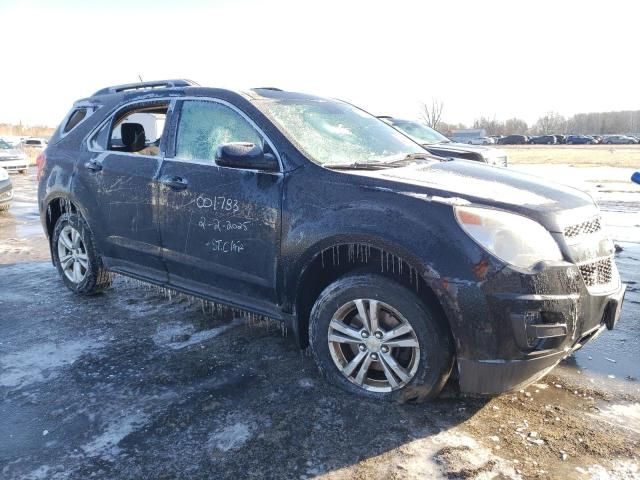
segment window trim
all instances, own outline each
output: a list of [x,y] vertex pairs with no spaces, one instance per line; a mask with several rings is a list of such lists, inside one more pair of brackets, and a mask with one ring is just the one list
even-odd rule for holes
[[[170,138],[167,140],[171,142],[166,151],[165,159],[175,161],[205,165],[214,166],[218,168],[233,168],[219,165],[214,160],[184,159],[175,156],[177,143],[178,128],[182,113],[182,107],[186,101],[195,101],[203,103],[215,103],[223,105],[238,113],[244,120],[248,122],[251,126],[265,141],[269,146],[274,154],[278,162],[278,170],[240,169],[244,171],[249,171],[273,173],[281,173],[284,171],[283,164],[279,151],[269,137],[256,123],[253,119],[237,106],[227,101],[213,97],[206,97],[188,96],[177,99],[176,104],[173,109],[172,113]],[[177,111],[175,107],[180,107]]]
[[135,106],[139,104],[147,104],[151,105],[156,104],[167,103],[167,110],[166,117],[170,120],[177,99],[174,97],[165,97],[167,98],[141,99],[137,99],[119,106],[108,115],[107,118],[97,125],[87,136],[85,141],[85,145],[88,151],[94,153],[111,153],[123,155],[128,155],[137,158],[142,158],[163,159],[166,157],[167,137],[169,130],[169,122],[165,121],[164,129],[163,130],[159,147],[160,151],[158,155],[146,155],[130,152],[111,150],[109,148],[101,149],[92,148],[92,141],[99,133],[102,128],[109,124],[109,139],[110,139],[113,127],[113,122],[120,113],[131,109],[135,109]]
[[[64,138],[75,130],[80,125],[87,121],[87,120],[101,107],[93,104],[77,104],[79,105],[74,105],[71,109],[63,119],[60,125],[60,135],[58,141]],[[73,114],[80,109],[85,109],[87,112],[83,119],[79,122],[72,128],[65,132],[66,127]]]

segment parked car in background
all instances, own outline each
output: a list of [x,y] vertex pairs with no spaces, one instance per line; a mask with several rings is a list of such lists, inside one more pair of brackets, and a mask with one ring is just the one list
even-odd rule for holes
[[[469,161],[440,161],[401,132],[349,103],[266,87],[244,91],[198,87],[182,79],[107,87],[76,103],[72,109],[91,111],[64,136],[68,115],[53,136],[39,171],[38,200],[41,221],[61,282],[76,295],[90,295],[109,287],[114,272],[279,321],[290,328],[300,348],[309,347],[322,375],[345,390],[369,398],[394,401],[436,397],[454,369],[461,391],[488,394],[523,388],[619,320],[625,291],[615,266],[614,247],[600,218],[599,208],[590,195],[526,174]],[[150,148],[143,123],[126,121],[135,113],[166,117],[157,150]],[[121,132],[122,146],[110,143],[116,129]]]
[[38,137],[30,137],[22,141],[22,147],[26,149],[44,150],[47,146],[48,141],[46,139]]
[[552,135],[555,137],[557,145],[558,144],[565,144],[566,142],[566,136],[564,135]]
[[528,143],[528,137],[524,135],[509,135],[499,139],[497,143],[503,145],[522,145]]
[[495,140],[493,138],[489,137],[477,137],[479,138],[470,139],[467,144],[476,145],[491,145],[495,144]]
[[416,142],[420,144],[431,153],[436,156],[448,158],[458,158],[483,162],[492,165],[507,167],[508,163],[507,154],[502,150],[490,147],[478,146],[472,146],[465,144],[453,142],[449,139],[437,131],[421,123],[410,120],[403,120],[388,116],[380,116],[379,118],[403,133]]
[[531,144],[546,144],[548,145],[557,143],[556,137],[553,135],[542,135],[540,136],[534,136],[529,139]]
[[591,136],[593,138],[596,144],[599,144],[603,142],[603,136],[599,135],[588,135]]
[[9,209],[11,201],[13,197],[13,192],[12,183],[8,173],[4,168],[0,167],[0,211],[5,211]]
[[605,137],[603,141],[604,144],[637,144],[638,140],[632,136],[620,135],[610,135]]
[[14,148],[19,148],[24,139],[28,138],[27,137],[21,136],[7,135],[3,135],[5,136],[0,136],[0,140],[2,140]]
[[13,147],[3,140],[0,140],[0,167],[8,171],[18,171],[26,174],[29,163],[27,155],[19,149]]
[[568,135],[565,143],[569,145],[590,144],[595,144],[596,142],[591,136],[583,135]]

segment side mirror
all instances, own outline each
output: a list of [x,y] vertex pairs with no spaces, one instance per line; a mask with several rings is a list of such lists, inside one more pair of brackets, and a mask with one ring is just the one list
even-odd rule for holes
[[233,142],[231,143],[222,144],[217,148],[215,160],[217,165],[233,168],[251,169],[260,170],[276,171],[279,167],[276,157],[270,153],[265,153],[260,146],[246,142]]

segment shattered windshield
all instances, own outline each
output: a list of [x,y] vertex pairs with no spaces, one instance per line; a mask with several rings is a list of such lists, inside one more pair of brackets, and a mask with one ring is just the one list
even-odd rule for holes
[[417,122],[402,120],[393,120],[391,124],[417,142],[423,144],[427,144],[450,143],[449,139],[435,130],[427,126]]
[[272,119],[286,136],[303,151],[313,161],[324,166],[389,162],[416,153],[426,153],[422,148],[388,125],[375,117],[346,103],[321,99],[283,99],[271,101],[257,102],[259,108]]

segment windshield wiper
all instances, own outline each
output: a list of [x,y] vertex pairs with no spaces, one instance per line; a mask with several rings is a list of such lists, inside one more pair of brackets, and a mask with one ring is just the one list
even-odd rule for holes
[[374,170],[388,168],[398,168],[409,162],[417,160],[424,160],[431,161],[435,160],[426,152],[424,153],[414,153],[408,154],[402,158],[387,162],[357,162],[346,164],[327,164],[326,167],[332,169],[351,169]]

